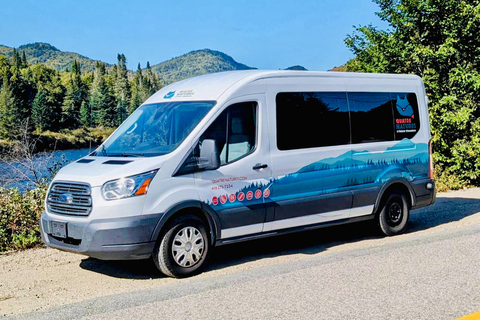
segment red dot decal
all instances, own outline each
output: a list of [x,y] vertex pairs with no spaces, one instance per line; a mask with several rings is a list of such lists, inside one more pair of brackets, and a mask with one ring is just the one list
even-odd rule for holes
[[226,195],[222,195],[220,198],[220,202],[223,204],[225,204],[227,201],[227,196]]
[[218,205],[218,197],[214,196],[212,199],[212,204],[214,205]]
[[242,192],[240,192],[237,197],[237,198],[239,201],[243,201],[245,198],[245,194]]
[[256,190],[255,193],[255,198],[258,199],[262,196],[262,194],[261,190]]
[[263,193],[264,197],[264,198],[268,198],[270,194],[270,190],[269,189],[265,189]]
[[230,194],[229,199],[230,202],[234,202],[236,199],[236,195],[234,194]]
[[253,192],[252,191],[248,191],[246,196],[247,198],[247,200],[251,200],[253,197]]

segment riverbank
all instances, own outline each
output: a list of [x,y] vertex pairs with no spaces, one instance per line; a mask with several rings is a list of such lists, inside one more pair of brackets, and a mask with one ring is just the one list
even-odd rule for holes
[[[74,149],[89,148],[93,148],[101,144],[116,128],[96,127],[94,128],[82,128],[71,130],[63,130],[60,132],[53,132],[49,131],[41,132],[36,131],[31,134],[30,141],[35,141],[34,150],[37,152]],[[0,140],[0,152],[5,154],[14,147],[17,141],[5,140]]]

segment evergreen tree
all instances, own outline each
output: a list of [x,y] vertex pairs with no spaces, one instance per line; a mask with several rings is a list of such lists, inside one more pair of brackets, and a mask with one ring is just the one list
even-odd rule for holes
[[20,55],[18,51],[14,48],[13,49],[12,59],[13,61],[13,66],[18,69],[20,69],[22,65],[22,63]]
[[77,60],[75,60],[72,65],[72,70],[67,81],[66,86],[66,93],[62,110],[62,117],[61,121],[63,127],[68,128],[76,128],[80,123],[80,110],[82,102],[86,101],[88,88],[84,84],[82,81],[81,76],[80,66]]
[[88,127],[92,126],[91,112],[89,104],[85,101],[82,101],[82,102],[80,110],[80,122],[84,127]]
[[91,113],[91,122],[95,125],[101,125],[109,127],[115,126],[116,110],[116,102],[112,92],[107,83],[105,75],[106,71],[106,67],[105,63],[96,62],[93,82],[90,91],[89,101]]
[[150,67],[150,63],[147,61],[147,67],[144,74],[141,68],[140,64],[138,64],[137,71],[133,79],[132,78],[131,93],[132,91],[129,113],[132,113],[137,108],[152,95],[159,90],[162,86],[158,76],[154,74]]
[[154,74],[150,66],[150,64],[147,60],[146,72],[145,81],[146,81],[145,85],[147,94],[147,98],[152,95],[163,87],[163,86],[158,75]]
[[25,51],[22,51],[22,60],[21,58],[22,64],[22,68],[24,68],[28,67],[28,64]]
[[32,90],[33,90],[21,76],[18,66],[18,60],[14,57],[19,57],[17,52],[12,60],[13,65],[10,65],[7,59],[3,58],[0,59],[1,85],[2,100],[0,109],[1,135],[5,138],[18,136],[17,135],[18,128],[20,128],[25,119],[29,118],[31,116],[31,112]]
[[116,99],[117,104],[116,109],[116,118],[115,125],[118,125],[123,122],[127,116],[127,110],[130,103],[130,85],[128,79],[128,72],[126,66],[126,58],[124,54],[117,54],[117,61],[118,59],[117,67],[113,69],[115,73],[111,75],[113,75],[113,81],[114,91]]
[[15,119],[15,113],[13,109],[12,111],[12,106],[15,105],[15,100],[12,88],[11,87],[8,74],[4,73],[2,76],[2,85],[0,88],[0,138],[5,139],[11,138],[14,139],[16,134],[14,125]]
[[[50,122],[45,126],[46,130],[59,131],[62,113],[62,105],[64,100],[65,90],[62,84],[58,71],[52,69],[40,64],[36,64],[28,67],[23,73],[25,79],[33,88],[36,92],[35,99],[37,99],[37,107],[46,100],[45,108],[49,108],[45,113],[45,121]],[[44,97],[38,96],[39,91]],[[41,114],[37,109],[37,116]],[[33,110],[33,102],[30,103]],[[39,123],[34,120],[34,124]]]
[[54,121],[52,121],[55,116],[52,112],[53,110],[49,104],[47,99],[47,95],[43,92],[39,91],[36,95],[32,105],[32,119],[36,129],[42,131],[54,129],[52,125]]
[[132,79],[131,90],[132,91],[130,104],[129,107],[128,112],[131,113],[137,109],[144,100],[143,98],[144,90],[144,81],[141,67],[139,62],[134,78]]

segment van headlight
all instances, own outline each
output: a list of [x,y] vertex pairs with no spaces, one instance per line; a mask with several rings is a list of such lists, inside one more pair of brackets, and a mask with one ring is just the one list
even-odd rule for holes
[[102,187],[102,194],[105,200],[113,200],[136,196],[143,195],[147,193],[149,185],[158,170],[154,170],[148,172],[132,176],[110,181],[106,182]]

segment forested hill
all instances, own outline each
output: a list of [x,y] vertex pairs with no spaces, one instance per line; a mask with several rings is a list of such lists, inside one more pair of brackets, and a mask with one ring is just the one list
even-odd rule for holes
[[[41,63],[46,65],[59,71],[64,71],[68,68],[71,68],[72,64],[75,60],[79,63],[82,71],[93,71],[95,67],[95,60],[89,58],[76,53],[60,51],[55,47],[47,43],[33,43],[20,46],[17,49],[21,56],[25,51],[25,56],[28,63],[31,64]],[[0,46],[0,55],[4,55],[9,57],[13,57],[13,48],[1,45]]]
[[[186,54],[152,66],[152,70],[157,73],[164,84],[168,84],[180,80],[199,75],[223,71],[256,69],[235,61],[231,56],[218,51],[207,49],[190,52]],[[55,47],[47,43],[33,43],[20,46],[16,49],[22,57],[24,51],[26,60],[30,64],[34,64],[39,63],[44,64],[59,71],[65,71],[72,67],[72,63],[76,60],[79,64],[82,71],[93,71],[95,68],[95,60],[76,53],[60,51]],[[7,46],[0,45],[0,54],[12,58],[14,49]],[[129,69],[134,69],[135,65],[131,64]]]
[[152,66],[152,70],[158,74],[164,84],[168,84],[180,80],[199,75],[223,71],[256,69],[237,62],[231,57],[224,53],[208,49],[204,49],[190,52],[186,54],[161,63],[154,66]]

